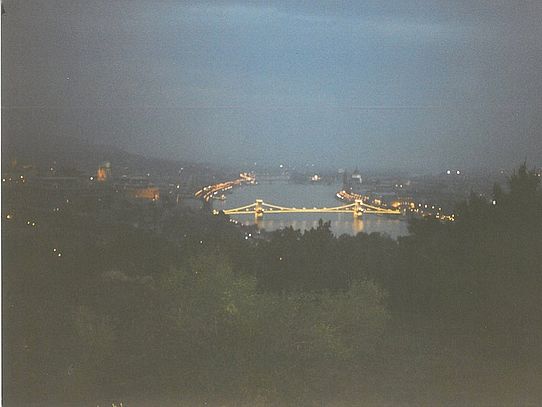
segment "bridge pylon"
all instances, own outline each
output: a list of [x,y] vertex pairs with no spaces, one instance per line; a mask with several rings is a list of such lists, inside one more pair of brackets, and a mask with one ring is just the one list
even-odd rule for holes
[[354,203],[353,212],[354,219],[355,218],[361,218],[363,214],[364,210],[363,206],[362,205],[362,200],[360,199],[356,199]]
[[256,199],[254,210],[256,220],[263,218],[264,211],[263,208],[263,200],[261,199]]

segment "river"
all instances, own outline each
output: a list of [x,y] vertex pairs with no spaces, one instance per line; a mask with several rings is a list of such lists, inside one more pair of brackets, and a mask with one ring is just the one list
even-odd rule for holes
[[[268,214],[256,222],[253,215],[235,215],[231,217],[246,225],[257,223],[259,228],[271,231],[291,226],[296,229],[307,230],[318,226],[318,220],[331,221],[331,231],[338,236],[345,234],[355,235],[360,232],[370,233],[375,232],[386,234],[394,238],[408,234],[406,219],[400,216],[386,215],[364,214],[362,219],[355,219],[350,213],[316,213],[314,214]],[[280,181],[276,182],[262,182],[255,185],[245,185],[234,188],[231,192],[226,194],[226,200],[222,201],[218,200],[213,200],[213,208],[219,210],[234,208],[254,203],[256,199],[261,199],[266,203],[290,207],[334,207],[343,204],[334,196],[341,187],[340,183],[328,185],[323,183],[307,184],[293,184]]]

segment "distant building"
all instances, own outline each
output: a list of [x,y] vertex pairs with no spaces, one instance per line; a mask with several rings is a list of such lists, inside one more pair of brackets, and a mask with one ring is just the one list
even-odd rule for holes
[[352,188],[351,187],[350,181],[348,177],[348,175],[346,171],[345,171],[341,174],[343,174],[343,190],[348,191]]
[[96,179],[100,182],[104,182],[110,179],[111,177],[111,165],[108,161],[98,168]]
[[148,177],[123,177],[120,182],[119,187],[123,190],[126,197],[138,200],[143,200],[158,201],[160,198],[160,189],[149,181]]
[[127,187],[125,190],[127,196],[131,198],[145,200],[158,201],[160,198],[160,193],[159,188],[155,187],[146,187],[142,188],[134,187],[133,188]]
[[355,171],[352,174],[351,178],[353,182],[353,183],[362,184],[363,179],[357,167],[356,167]]

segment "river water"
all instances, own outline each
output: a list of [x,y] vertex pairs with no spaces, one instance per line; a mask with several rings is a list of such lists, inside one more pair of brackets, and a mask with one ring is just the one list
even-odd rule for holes
[[[360,232],[370,233],[375,232],[386,234],[394,238],[408,234],[406,219],[401,216],[393,215],[386,215],[364,214],[362,219],[355,219],[351,213],[340,213],[336,214],[328,213],[308,214],[268,214],[256,222],[253,215],[235,215],[231,217],[244,224],[248,225],[256,223],[260,229],[271,231],[290,226],[303,230],[314,228],[318,225],[318,220],[331,221],[331,231],[338,236],[345,234],[355,235]],[[219,210],[235,208],[253,203],[258,199],[262,199],[266,203],[289,207],[332,207],[344,204],[335,197],[336,192],[341,189],[341,184],[333,184],[329,185],[320,183],[310,184],[293,184],[282,181],[275,182],[262,182],[255,185],[245,185],[234,188],[231,192],[226,194],[226,200],[222,201],[218,200],[213,200],[213,208]]]

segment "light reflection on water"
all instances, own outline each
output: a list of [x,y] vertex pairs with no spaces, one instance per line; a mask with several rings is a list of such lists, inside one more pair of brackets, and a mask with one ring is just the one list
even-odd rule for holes
[[[253,215],[237,215],[231,217],[246,225],[256,224],[261,229],[272,231],[291,226],[295,229],[307,230],[318,226],[318,220],[331,221],[331,230],[336,235],[347,234],[354,235],[360,232],[370,233],[375,232],[385,233],[394,238],[408,234],[407,223],[402,217],[365,214],[362,219],[355,219],[352,214],[346,213],[334,214],[323,213],[319,214],[269,214],[256,222]],[[327,207],[340,206],[342,202],[335,198],[336,192],[341,188],[341,184],[314,184],[300,185],[281,182],[263,183],[255,185],[247,185],[233,190],[224,201],[213,200],[213,207],[218,210],[238,207],[252,203],[257,199],[261,199],[265,202],[277,205],[292,207]]]

